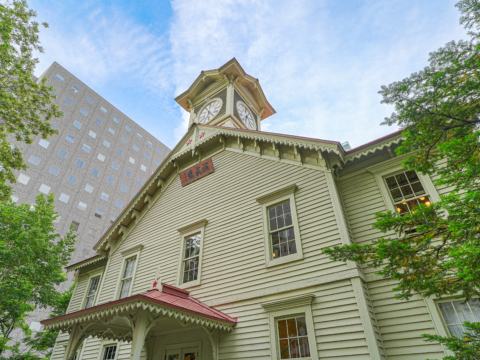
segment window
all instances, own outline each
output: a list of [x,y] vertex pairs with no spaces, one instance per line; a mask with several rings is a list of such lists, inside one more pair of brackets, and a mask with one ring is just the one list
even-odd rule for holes
[[43,193],[48,195],[49,191],[50,193],[51,187],[47,185],[42,183],[39,189],[39,191]]
[[32,321],[29,326],[29,327],[32,331],[34,333],[41,331],[42,326],[40,322],[34,321]]
[[77,181],[77,178],[72,175],[70,175],[68,179],[68,183],[69,182],[75,185]]
[[28,161],[30,163],[36,166],[38,165],[41,159],[38,157],[34,155],[31,155]]
[[116,152],[119,156],[123,156],[123,150],[119,149],[118,148]]
[[92,174],[97,177],[98,177],[100,172],[98,169],[94,168],[93,167]]
[[129,160],[130,163],[134,164],[135,163],[135,159],[132,157],[130,157]]
[[95,212],[94,216],[100,218],[102,218],[103,214],[103,211],[97,209]]
[[103,143],[104,146],[108,148],[110,147],[111,143],[106,140],[104,140]]
[[90,103],[91,104],[93,104],[93,99],[89,96],[87,96],[86,101]]
[[72,221],[70,228],[70,229],[74,231],[78,231],[78,230],[80,223],[76,222],[77,221]]
[[111,222],[112,225],[116,220],[116,217],[113,217],[112,215],[111,219],[110,223]]
[[81,201],[80,201],[78,205],[78,208],[83,211],[85,211],[87,207],[87,204]]
[[90,130],[89,132],[89,136],[93,138],[94,140],[96,138],[97,134],[94,132]]
[[113,169],[118,170],[119,166],[119,164],[115,162],[112,163],[112,168],[115,168]]
[[157,152],[158,154],[162,154],[162,150],[159,148],[157,148]]
[[141,169],[142,171],[146,171],[146,166],[142,164],[141,167]]
[[68,203],[70,196],[64,193],[61,193],[60,198],[59,196],[59,200],[65,203]]
[[56,87],[55,89],[54,87],[52,91],[48,91],[53,95],[55,95],[56,91]]
[[85,189],[86,192],[93,193],[94,187],[92,185],[88,184],[86,184]]
[[55,77],[55,80],[56,78],[59,82],[63,82],[64,81],[64,77],[60,76],[62,75],[57,74]]
[[95,123],[99,126],[101,126],[102,122],[100,119],[96,118],[95,121]]
[[88,114],[88,110],[87,110],[82,107],[80,111],[81,114],[85,116],[89,115]]
[[391,197],[398,213],[402,215],[412,212],[412,209],[420,204],[424,204],[427,206],[431,206],[431,201],[424,188],[416,172],[412,170],[399,173],[385,178],[385,181]]
[[100,276],[91,279],[89,288],[86,299],[85,309],[92,307],[94,304],[95,297],[97,289],[99,284],[100,278]]
[[142,140],[140,139],[142,139],[142,135],[138,133],[136,134],[138,135],[136,135],[138,139]]
[[269,303],[263,303],[262,307],[268,311],[272,359],[283,359],[302,358],[312,360],[318,360],[318,354],[313,323],[311,304],[314,298],[314,294],[305,295]]
[[103,162],[105,161],[105,156],[103,154],[99,153],[97,157],[97,159]]
[[18,179],[17,177],[18,182],[22,184],[27,185],[30,179],[31,178],[27,175],[23,174],[19,174]]
[[79,90],[76,86],[72,86],[71,90],[75,93],[78,93],[79,91]]
[[100,198],[105,201],[108,201],[109,195],[103,192],[102,193]]
[[58,130],[59,129],[57,125],[53,124],[51,124],[51,128],[54,130]]
[[300,237],[296,211],[295,198],[294,194],[297,188],[297,185],[290,185],[263,196],[256,199],[258,203],[262,205],[262,211],[264,223],[264,237],[266,260],[267,267],[285,263],[303,258],[303,254],[300,241]]
[[121,209],[123,205],[123,202],[119,200],[116,201],[116,206]]
[[82,150],[88,153],[90,152],[91,148],[85,144],[84,144],[82,148]]
[[68,152],[62,149],[60,149],[58,153],[58,157],[59,156],[63,158],[66,159]]
[[47,149],[50,143],[50,142],[44,139],[42,139],[39,141],[39,145],[45,148],[46,149]]
[[111,128],[109,128],[108,132],[113,135],[115,134],[115,130]]
[[56,176],[58,175],[60,169],[57,167],[53,165],[50,168],[49,173],[50,173]]
[[66,103],[69,105],[72,105],[73,104],[73,100],[68,97],[66,97],[64,101]]
[[84,161],[82,161],[79,159],[77,159],[75,163],[76,166],[80,168],[83,168],[84,164]]
[[112,345],[114,346],[109,346],[105,347],[104,353],[102,358],[100,359],[103,360],[111,360],[115,359],[116,353],[116,345]]
[[124,192],[127,192],[127,186],[123,184],[122,183],[120,190]]
[[139,149],[139,148],[135,143],[133,146],[133,150],[138,151]]
[[464,300],[451,301],[438,303],[443,319],[451,335],[460,338],[464,337],[463,333],[467,330],[462,327],[464,321],[473,322],[480,322],[480,299],[472,299],[464,303]]
[[185,238],[185,246],[183,264],[183,272],[182,283],[185,283],[197,280],[198,278],[199,258],[200,254],[201,234],[202,233],[198,233]]
[[122,136],[121,139],[121,140],[123,143],[127,143],[127,138]]
[[131,131],[131,127],[127,125],[125,125],[125,129],[129,132]]
[[152,142],[148,141],[147,140],[147,145],[148,147],[152,147],[153,146]]
[[127,169],[125,174],[129,179],[131,177],[132,173],[129,171]]
[[138,178],[137,180],[137,184],[138,183],[141,185],[143,185],[143,179],[142,178]]
[[104,114],[108,113],[107,112],[107,110],[102,106],[100,109],[100,111]]
[[149,159],[150,156],[149,153],[145,152],[144,155],[145,158]]
[[77,129],[81,129],[82,124],[77,121],[74,121],[73,126],[77,128]]
[[115,116],[113,116],[113,120],[114,122],[119,123],[119,118]]
[[11,197],[11,201],[15,203],[17,203],[19,199],[17,196],[12,195]]
[[109,184],[113,185],[114,181],[114,179],[110,177],[107,177],[106,183],[107,182]]
[[75,137],[71,136],[73,135],[68,134],[66,138],[67,141],[71,143],[74,143]]
[[156,159],[155,160],[154,162],[156,166],[159,166],[160,165],[160,161]]
[[133,278],[135,267],[136,260],[136,256],[130,258],[125,260],[124,270],[122,276],[121,281],[120,294],[119,299],[121,299],[129,296],[130,295],[131,285]]

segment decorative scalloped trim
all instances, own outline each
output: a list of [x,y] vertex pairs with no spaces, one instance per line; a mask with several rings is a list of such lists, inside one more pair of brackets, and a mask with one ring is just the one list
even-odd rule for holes
[[358,159],[371,153],[373,153],[379,150],[383,150],[384,148],[389,147],[394,144],[397,144],[403,140],[401,137],[394,140],[389,141],[380,145],[379,145],[369,148],[354,155],[347,155],[345,158],[344,163],[346,163]]
[[101,261],[105,259],[107,259],[108,258],[104,256],[100,256],[88,261],[86,261],[81,263],[77,265],[73,264],[72,266],[68,266],[66,267],[67,271],[76,270],[96,263]]

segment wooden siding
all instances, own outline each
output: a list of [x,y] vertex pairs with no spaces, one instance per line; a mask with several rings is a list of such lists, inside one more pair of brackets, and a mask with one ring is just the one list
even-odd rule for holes
[[[202,284],[191,289],[192,295],[203,301],[212,300],[223,296],[241,294],[247,290],[252,291],[283,285],[287,282],[291,283],[347,269],[344,264],[329,261],[321,252],[322,247],[340,244],[340,238],[324,174],[320,172],[251,156],[225,151],[213,157],[215,172],[185,187],[181,187],[178,177],[170,185],[124,242],[110,259],[100,298],[100,303],[111,301],[116,291],[118,275],[121,270],[123,259],[120,252],[140,244],[145,245],[141,253],[133,286],[133,294],[145,292],[152,283],[156,269],[160,266],[161,281],[176,285],[177,269],[179,262],[180,236],[177,229],[203,219],[208,219],[204,238]],[[260,196],[292,183],[299,185],[295,196],[300,234],[304,255],[305,259],[266,269],[261,207],[254,199]]]
[[[367,280],[367,289],[383,342],[385,353],[389,360],[410,360],[432,358],[440,359],[445,355],[440,345],[424,342],[419,334],[426,333],[435,334],[435,330],[424,300],[420,295],[414,295],[410,301],[401,301],[394,298],[395,293],[391,290],[397,284],[392,280],[383,279],[374,274],[375,269],[367,266],[362,266]],[[355,243],[364,244],[384,235],[371,227],[374,222],[374,213],[388,210],[373,174],[363,172],[344,180],[340,179],[339,187]]]

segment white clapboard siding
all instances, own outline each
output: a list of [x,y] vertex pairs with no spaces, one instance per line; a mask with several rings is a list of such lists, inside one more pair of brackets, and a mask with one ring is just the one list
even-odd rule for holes
[[78,276],[77,283],[74,290],[67,312],[69,313],[81,310],[81,306],[83,305],[84,298],[86,294],[87,288],[89,284],[89,278],[88,274]]
[[[180,253],[180,236],[177,229],[203,219],[208,219],[204,238],[202,280],[201,285],[191,289],[192,295],[204,301],[213,300],[222,296],[241,294],[247,290],[251,291],[292,283],[346,269],[345,264],[330,261],[321,252],[322,247],[341,244],[340,238],[324,173],[269,160],[226,151],[213,157],[215,172],[183,188],[178,177],[171,184],[111,258],[100,297],[100,303],[112,301],[123,262],[120,252],[140,244],[144,245],[139,261],[133,287],[133,294],[147,291],[159,265],[162,281],[176,285]],[[262,207],[255,201],[257,197],[294,183],[299,187],[295,195],[300,232],[304,260],[266,269],[263,233]],[[288,277],[282,276],[288,272]]]
[[[441,359],[444,355],[443,350],[439,344],[427,343],[419,335],[423,333],[435,334],[434,327],[424,301],[420,295],[414,295],[410,301],[401,301],[394,298],[395,293],[391,290],[397,284],[392,280],[384,280],[373,274],[376,270],[365,265],[363,269],[368,281],[366,291],[368,291],[370,304],[376,319],[379,333],[383,342],[384,350],[389,360],[403,360],[433,358]],[[355,243],[365,244],[384,235],[372,227],[375,213],[387,210],[383,197],[373,174],[369,173],[360,173],[339,182],[339,187]]]
[[278,294],[232,303],[216,306],[216,308],[238,318],[238,323],[233,332],[229,333],[221,333],[219,345],[219,359],[270,359],[270,342],[268,314],[261,305],[263,303],[305,294],[314,294],[315,298],[312,307],[312,312],[319,357],[323,359],[370,359],[363,328],[350,280],[344,280],[336,282],[294,291],[284,294]]

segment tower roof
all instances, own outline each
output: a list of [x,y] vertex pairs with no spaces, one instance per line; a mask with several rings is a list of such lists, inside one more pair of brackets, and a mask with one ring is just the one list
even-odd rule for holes
[[189,88],[189,89],[175,98],[175,100],[181,107],[187,111],[189,111],[189,103],[188,99],[193,99],[201,92],[212,83],[227,77],[238,78],[237,82],[247,87],[260,107],[264,109],[261,120],[262,120],[276,113],[275,109],[270,104],[266,98],[264,93],[260,85],[259,80],[246,73],[237,60],[233,58],[218,69],[203,71],[199,75]]

